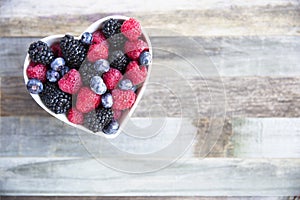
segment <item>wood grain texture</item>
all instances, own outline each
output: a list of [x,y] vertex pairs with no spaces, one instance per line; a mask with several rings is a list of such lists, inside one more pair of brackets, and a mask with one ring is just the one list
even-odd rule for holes
[[231,139],[234,146],[233,148],[232,146],[234,158],[236,154],[244,158],[255,158],[258,154],[262,157],[271,157],[275,156],[277,158],[298,158],[300,154],[299,137],[299,132],[295,130],[299,129],[298,128],[299,118],[287,118],[275,119],[265,118],[261,119],[253,118],[249,118],[245,119],[237,119],[233,121],[233,136]]
[[[54,118],[44,117],[37,118],[33,117],[1,117],[0,157],[17,157],[15,156],[27,157],[92,157],[91,152],[87,151],[85,143],[89,146],[94,146],[96,150],[99,142],[103,139],[73,128]],[[144,129],[140,130],[143,134],[143,138],[135,139],[133,131],[123,132],[121,137],[113,141],[114,146],[129,153],[139,153],[148,154],[154,151],[157,151],[172,143],[175,137],[179,134],[179,130],[172,127],[177,127],[179,122],[183,126],[194,129],[194,125],[179,118],[169,118],[165,119],[161,118],[151,120],[166,120],[164,127],[152,137],[151,131],[148,135]],[[221,133],[215,133],[208,130],[209,124],[212,120],[201,120],[194,132],[184,134],[193,134],[197,135],[196,139],[188,137],[182,137],[182,144],[187,144],[196,143],[188,147],[187,145],[186,157],[199,157],[203,156],[198,153],[203,146],[209,144],[199,144],[198,137],[204,141],[208,140],[204,136],[208,134],[214,135],[215,144],[210,147],[207,157],[232,157],[231,152],[225,153],[228,146],[229,138],[232,134],[231,124],[227,122]],[[149,119],[145,118],[133,118],[131,122],[142,125],[149,124]],[[114,153],[114,157],[120,156],[111,151],[109,157]],[[129,128],[125,126],[125,131]]]
[[[130,0],[125,2],[113,0],[106,6],[95,0],[88,0],[84,3],[77,1],[41,1],[37,7],[35,0],[5,0],[0,2],[0,110],[0,195],[81,195],[114,196],[107,199],[120,199],[119,196],[126,195],[123,199],[155,199],[176,199],[180,196],[189,199],[199,199],[185,196],[230,195],[291,195],[291,197],[270,197],[266,199],[299,199],[300,183],[300,133],[299,119],[300,91],[299,87],[300,77],[300,2],[296,0],[256,0],[250,1],[236,0],[231,2],[223,0],[201,1],[195,0],[174,2],[154,0],[150,2]],[[22,66],[29,43],[41,37],[53,34],[69,33],[78,35],[91,23],[100,18],[112,14],[121,14],[136,17],[150,34],[154,49],[155,67],[145,95],[132,119],[135,125],[149,126],[149,115],[154,121],[163,121],[160,117],[165,117],[166,125],[162,135],[153,137],[154,143],[145,145],[144,140],[138,141],[131,136],[123,134],[119,139],[111,142],[121,150],[136,153],[148,153],[161,147],[174,137],[182,116],[185,120],[181,125],[188,128],[180,143],[190,142],[188,135],[196,134],[193,143],[181,158],[172,165],[156,172],[137,175],[120,172],[104,166],[99,160],[112,161],[117,158],[119,163],[126,165],[151,167],[168,157],[146,157],[139,163],[129,157],[117,155],[110,147],[98,153],[97,148],[87,151],[87,145],[97,147],[100,141],[91,135],[85,134],[51,117],[34,102],[26,91],[22,77]],[[197,51],[189,46],[191,40],[198,45]],[[213,69],[218,73],[206,74],[209,68]],[[73,197],[53,197],[57,199],[73,199]],[[187,64],[188,60],[197,64],[192,67]],[[15,200],[23,197],[0,197]],[[87,197],[87,199],[99,199],[96,197]],[[46,197],[34,199],[51,199]],[[157,197],[144,197],[151,195]]]
[[[151,41],[154,49],[155,63],[163,65],[174,65],[174,57],[182,56],[190,48],[185,45],[178,46],[178,43],[190,42],[191,40],[198,44],[199,50],[199,54],[205,54],[210,60],[207,59],[203,60],[203,55],[194,55],[195,63],[211,62],[204,64],[211,65],[217,69],[220,76],[300,76],[300,60],[299,56],[300,50],[300,37],[296,36],[251,36],[235,37],[231,36],[221,37],[180,37],[168,36],[166,37],[151,37]],[[27,50],[31,42],[41,38],[28,38],[0,38],[0,45],[3,47],[0,51],[0,76],[21,76],[23,65]],[[172,52],[166,53],[170,48]]]
[[141,196],[150,194],[156,196],[176,196],[184,195],[188,196],[199,195],[259,195],[288,195],[295,196],[299,193],[300,183],[299,170],[300,172],[300,159],[220,159],[222,158],[193,159],[175,164],[167,168],[155,173],[135,175],[122,173],[109,169],[93,159],[80,159],[76,158],[66,159],[58,159],[54,158],[46,161],[42,158],[0,158],[1,173],[2,175],[0,179],[1,186],[0,193],[6,195],[41,193],[45,195],[68,195],[66,194],[78,195],[82,194],[91,195]]
[[98,197],[94,196],[90,197],[83,196],[77,197],[79,196],[52,196],[48,197],[42,196],[2,196],[4,197],[0,197],[1,200],[298,200],[293,197],[274,197],[276,196],[270,197],[216,197],[218,196],[212,197],[205,197],[201,196],[193,197],[186,197],[180,196],[172,197],[162,196],[164,197],[155,196],[157,197],[149,196],[145,197],[147,196],[141,197],[143,196],[115,197]]
[[[87,1],[84,5],[79,2],[69,1],[62,2],[58,1],[41,2],[37,8],[35,0],[28,1],[14,0],[12,1],[1,1],[0,10],[0,22],[1,36],[41,36],[64,33],[69,33],[80,34],[90,24],[98,19],[108,15],[117,14],[127,15],[138,18],[144,27],[150,28],[167,29],[172,29],[180,34],[189,35],[205,35],[209,36],[226,35],[299,35],[300,20],[299,7],[299,1],[295,0],[281,1],[273,1],[269,0],[245,2],[240,0],[231,2],[225,1],[198,1],[180,2],[172,3],[155,0],[150,3],[131,1],[124,3],[117,1],[113,1],[110,6],[104,5],[100,2],[92,0]],[[54,10],[49,8],[59,4]],[[163,34],[156,30],[155,35]]]
[[[300,137],[300,119],[296,118],[240,118],[226,119],[220,133],[210,129],[211,124],[215,119],[199,119],[199,124],[189,124],[181,119],[171,118],[164,119],[160,118],[156,119],[151,120],[166,120],[170,123],[165,127],[152,138],[152,142],[146,144],[148,137],[137,139],[133,137],[133,132],[128,132],[118,139],[113,141],[113,145],[126,152],[150,154],[150,152],[157,151],[166,145],[171,143],[179,132],[177,129],[170,131],[170,127],[181,122],[183,126],[192,127],[196,126],[195,132],[185,134],[196,134],[196,138],[184,137],[181,144],[185,144],[194,143],[187,150],[185,154],[186,158],[218,157],[249,158],[300,158],[300,151],[299,147]],[[93,156],[85,148],[85,143],[97,145],[104,138],[99,138],[75,129],[52,117],[2,117],[0,123],[1,130],[0,147],[0,157],[82,157],[84,158]],[[137,124],[149,124],[149,119],[145,118],[133,118],[132,121]],[[112,150],[109,154],[115,154]],[[155,142],[157,140],[162,142]]]
[[[191,89],[182,85],[178,80],[171,77],[164,78],[160,75],[152,74],[150,80],[161,85],[149,85],[142,99],[135,112],[134,116],[139,117],[145,117],[149,116],[149,105],[158,105],[156,106],[151,106],[151,116],[158,116],[179,117],[182,115],[187,115],[196,116],[196,110],[199,117],[208,117],[215,114],[219,106],[220,112],[226,110],[227,116],[240,117],[300,117],[300,93],[299,86],[300,78],[296,77],[283,78],[261,77],[222,77],[224,89],[214,85],[215,79],[203,79],[195,78],[189,81],[194,89],[195,94],[184,100],[176,96],[168,98],[165,88],[160,86],[168,85],[172,85],[173,91],[180,93]],[[49,115],[36,104],[26,90],[22,77],[1,77],[1,116],[46,116]],[[217,95],[224,91],[226,95],[226,105],[224,99],[216,99],[212,101],[210,98],[212,94]],[[188,108],[184,110],[178,109],[182,103]],[[164,97],[164,101],[157,101],[156,96]],[[198,110],[190,109],[197,105]],[[195,99],[198,94],[202,98]]]

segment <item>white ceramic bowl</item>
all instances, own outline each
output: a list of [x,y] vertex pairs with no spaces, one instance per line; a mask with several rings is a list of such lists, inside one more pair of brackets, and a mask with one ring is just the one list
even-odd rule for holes
[[[120,125],[119,130],[114,134],[109,135],[102,132],[103,131],[97,132],[93,132],[81,125],[77,125],[72,123],[67,119],[66,114],[56,114],[46,107],[41,100],[38,94],[30,94],[37,103],[40,106],[50,114],[60,120],[72,126],[87,132],[108,138],[114,138],[118,136],[121,132],[126,123],[136,108],[143,94],[151,72],[152,65],[151,63],[148,67],[147,77],[144,83],[138,88],[136,92],[137,96],[136,100],[134,104],[131,108],[127,110],[122,112],[122,117],[118,120]],[[109,16],[101,19],[97,21],[92,24],[85,30],[82,32],[88,32],[92,33],[101,28],[103,22],[110,18],[125,20],[129,19],[129,17],[117,15],[112,15],[114,16]],[[65,35],[51,35],[40,40],[44,42],[50,46],[55,43],[60,41],[60,39]],[[28,80],[26,70],[30,62],[28,53],[24,62],[23,73],[25,84],[27,84]],[[149,51],[152,56],[152,48],[149,37],[146,32],[142,28],[142,37],[147,43],[149,47]],[[79,38],[82,36],[80,34]]]

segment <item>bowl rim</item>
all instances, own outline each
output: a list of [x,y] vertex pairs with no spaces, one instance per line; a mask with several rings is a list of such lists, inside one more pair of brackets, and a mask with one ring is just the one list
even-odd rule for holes
[[[39,95],[35,94],[29,93],[38,105],[51,115],[69,125],[89,133],[100,136],[110,139],[116,138],[122,131],[124,127],[134,112],[138,104],[142,97],[145,90],[151,74],[152,61],[147,68],[147,76],[145,80],[139,88],[138,88],[136,100],[131,108],[124,111],[122,113],[121,119],[117,121],[119,121],[119,128],[117,132],[113,134],[106,134],[102,131],[94,132],[88,129],[82,125],[78,125],[70,122],[67,118],[66,113],[60,114],[56,114],[46,107],[42,102]],[[84,32],[88,32],[92,33],[99,29],[103,22],[111,18],[125,20],[131,18],[126,16],[120,15],[112,15],[105,17],[98,20],[93,23],[81,33],[79,37],[73,37],[79,40]],[[65,36],[64,34],[57,34],[38,39],[44,42],[49,46],[54,43],[59,42],[61,38]],[[25,85],[26,85],[29,79],[27,75],[27,68],[30,62],[29,54],[27,53],[24,61],[23,68],[23,74]],[[152,50],[152,46],[148,35],[146,31],[142,28],[142,36],[148,45],[150,54],[151,54],[153,58]]]

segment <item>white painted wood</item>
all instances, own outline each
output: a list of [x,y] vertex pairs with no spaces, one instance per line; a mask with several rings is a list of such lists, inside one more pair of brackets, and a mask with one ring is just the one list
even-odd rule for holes
[[154,173],[136,175],[123,173],[109,169],[93,159],[71,159],[59,160],[55,158],[46,161],[42,158],[0,158],[0,194],[5,195],[98,195],[104,196],[108,195],[121,196],[125,195],[136,196],[151,195],[155,196],[166,195],[174,196],[205,195],[222,196],[227,195],[233,196],[237,195],[241,196],[252,195],[274,195],[297,196],[300,188],[300,159],[223,159],[217,158],[197,159],[193,159],[170,166],[170,167]]
[[256,118],[247,118],[245,119],[239,119],[233,120],[233,135],[232,139],[234,147],[234,156],[246,158],[256,158],[258,154],[263,158],[299,158],[300,154],[300,132],[299,128],[300,118],[282,118],[278,119],[264,118],[260,119]]
[[[235,118],[231,120],[232,128],[225,127],[222,134],[215,131],[210,133],[208,124],[214,122],[199,123],[197,128],[195,123],[177,118],[153,118],[154,122],[146,118],[133,118],[132,121],[138,127],[145,127],[142,132],[131,126],[129,131],[116,140],[111,141],[112,144],[106,152],[107,157],[115,153],[111,147],[115,147],[123,151],[131,153],[148,154],[162,149],[172,142],[179,132],[179,126],[185,127],[186,138],[181,136],[182,144],[188,144],[192,142],[194,144],[188,147],[185,153],[185,158],[204,157],[215,144],[218,139],[224,139],[225,144],[217,144],[226,146],[215,150],[214,154],[222,155],[224,157],[247,158],[300,158],[300,151],[299,147],[300,137],[300,118]],[[34,117],[0,117],[0,157],[84,157],[84,158],[93,156],[90,152],[86,150],[86,143],[91,152],[93,145],[97,151],[97,145],[102,142],[96,137],[73,128],[51,117],[39,117],[38,119]],[[191,139],[194,135],[197,131],[197,138]],[[157,130],[157,135],[152,131]]]
[[[192,10],[196,9],[203,10],[213,10],[211,9],[219,10],[228,9],[236,7],[246,7],[273,6],[284,6],[289,5],[296,6],[300,3],[296,0],[278,0],[274,1],[270,0],[254,0],[250,1],[236,0],[229,2],[225,0],[201,0],[179,1],[168,1],[152,0],[152,2],[131,0],[126,1],[115,0],[111,0],[109,4],[104,4],[96,0],[87,0],[83,5],[81,1],[67,0],[63,1],[57,0],[39,2],[38,10],[37,8],[37,4],[35,0],[14,0],[8,1],[1,2],[0,12],[2,17],[26,17],[31,15],[42,16],[47,16],[71,14],[92,14],[100,12],[114,13],[135,12],[161,12],[181,10]],[[60,5],[54,9],[48,9],[54,6],[52,5]],[[36,12],[32,13],[33,8]]]
[[[0,124],[1,128],[0,141],[0,157],[14,156],[28,157],[92,157],[94,152],[104,148],[98,148],[104,144],[107,140],[75,128],[68,125],[52,117],[40,117],[39,119],[32,117],[2,117]],[[180,138],[180,144],[185,145],[180,153],[185,153],[186,157],[194,157],[194,147],[189,146],[195,142],[195,137],[197,133],[197,129],[190,119],[172,118],[131,118],[122,131],[121,135],[115,139],[111,140],[107,143],[108,147],[105,156],[109,158],[113,153],[115,157],[123,155],[116,153],[114,147],[122,151],[128,152],[130,154],[150,154],[163,149],[171,145],[176,139]],[[161,159],[159,155],[155,158]],[[176,149],[173,151],[177,154]],[[180,148],[177,146],[172,148],[175,148]]]

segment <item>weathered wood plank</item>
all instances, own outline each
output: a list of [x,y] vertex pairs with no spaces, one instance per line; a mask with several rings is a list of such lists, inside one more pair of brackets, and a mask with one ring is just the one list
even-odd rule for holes
[[265,158],[263,157],[273,158],[271,157],[282,158],[299,158],[300,152],[300,133],[298,127],[299,122],[299,118],[283,118],[279,119],[263,118],[260,119],[256,118],[248,118],[246,119],[237,119],[233,120],[233,136],[231,139],[231,144],[234,145],[233,149],[233,156],[252,158],[256,158],[258,154],[259,156]]
[[[54,118],[44,117],[34,118],[36,117],[2,117],[0,123],[0,157],[54,157],[91,157],[93,152],[87,151],[86,148],[91,149],[90,146],[97,148],[104,139],[84,132],[76,129],[59,121]],[[213,120],[201,120],[201,123],[193,124],[190,120],[186,120],[178,118],[153,118],[151,123],[148,118],[131,118],[133,124],[147,125],[145,129],[141,129],[139,135],[132,130],[128,130],[133,126],[126,126],[124,131],[121,136],[116,139],[111,141],[113,145],[124,151],[131,153],[139,153],[148,154],[159,150],[172,143],[175,137],[179,135],[179,131],[178,127],[185,127],[185,133],[188,137],[181,136],[182,144],[186,144],[187,151],[185,152],[185,156],[190,157],[200,157],[199,151],[206,144],[201,144],[197,141],[199,136],[204,142],[208,139],[203,138],[206,134],[215,135],[214,139],[215,143],[210,147],[205,147],[209,150],[207,157],[231,157],[228,152],[223,149],[229,148],[229,139],[232,134],[232,130],[230,122],[226,121],[223,130],[223,134],[209,131],[208,127]],[[152,133],[156,127],[157,133]],[[115,153],[111,151],[108,156]],[[139,138],[134,137],[134,135],[139,136]],[[163,120],[163,124],[159,123]],[[157,126],[151,129],[150,127]]]
[[[281,1],[273,1],[269,0],[249,2],[239,1],[229,2],[224,0],[220,1],[200,1],[194,0],[187,2],[163,2],[156,0],[150,3],[138,2],[132,0],[125,3],[116,0],[108,6],[92,0],[83,5],[80,1],[64,1],[63,3],[57,0],[49,2],[40,2],[38,7],[34,0],[24,2],[19,0],[1,2],[0,27],[1,31],[0,36],[42,36],[69,32],[70,33],[79,34],[90,24],[96,20],[105,16],[113,14],[121,14],[135,17],[139,19],[144,27],[171,29],[181,34],[188,35],[261,35],[280,35],[290,34],[299,35],[300,20],[299,7],[299,1],[295,0]],[[156,31],[152,34],[161,34],[162,32]],[[48,9],[55,6],[56,10]],[[66,13],[66,7],[69,7]]]
[[[244,117],[300,117],[300,92],[299,87],[300,77],[279,77],[275,78],[271,77],[222,77],[224,88],[217,84],[215,84],[217,79],[211,78],[206,79],[185,77],[185,81],[188,81],[190,85],[184,84],[177,77],[171,76],[167,76],[166,73],[156,74],[152,73],[150,82],[139,105],[136,110],[134,116],[141,117],[147,117],[149,114],[149,105],[158,105],[156,106],[151,106],[151,116],[158,116],[165,115],[169,117],[179,117],[182,115],[190,115],[195,116],[197,112],[200,117],[205,117],[213,115],[218,111],[223,112],[226,110],[227,116]],[[1,77],[1,116],[47,116],[48,114],[40,108],[33,100],[26,90],[22,77]],[[225,97],[218,99],[211,99],[211,95],[222,95],[223,91],[226,95],[226,103]],[[159,101],[154,97],[161,96],[163,100]],[[185,110],[178,109],[178,105],[181,108],[184,104]],[[173,91],[166,90],[165,86],[170,88]],[[184,94],[184,96],[175,96],[179,94]],[[198,110],[193,109],[198,107]],[[195,97],[202,97],[197,99]]]
[[215,159],[211,158],[207,159],[194,159],[176,164],[157,172],[137,175],[121,173],[108,168],[93,159],[51,160],[45,162],[36,158],[0,158],[1,173],[0,182],[2,186],[0,192],[3,195],[30,195],[34,194],[53,195],[100,195],[107,196],[111,195],[120,196],[127,195],[131,196],[148,195],[160,196],[161,195],[167,196],[217,195],[229,195],[233,196],[240,195],[289,195],[291,196],[298,195],[300,186],[300,159]]
[[[205,52],[212,61],[202,60],[203,56],[197,56],[198,63],[208,62],[217,69],[220,76],[300,76],[300,59],[298,55],[300,54],[300,37],[294,36],[270,36],[266,37],[262,36],[240,37],[195,37],[191,38],[181,37],[151,37],[152,44],[154,48],[155,60],[155,64],[174,65],[174,55],[165,53],[166,47],[171,47],[172,52],[180,56],[185,55],[184,53],[189,47],[185,45],[178,46],[178,43],[184,43],[187,39],[194,40],[199,46],[199,52]],[[0,76],[19,76],[22,72],[22,68],[27,49],[30,43],[40,38],[0,38],[0,45],[3,47],[0,51]]]
[[[152,118],[153,122],[166,120],[158,135],[154,137],[147,144],[147,131],[143,130],[143,134],[135,134],[126,127],[127,133],[122,135],[119,139],[112,141],[112,144],[122,150],[132,153],[142,153],[146,154],[160,149],[171,142],[179,132],[177,128],[181,122],[181,126],[191,127],[189,128],[195,132],[185,133],[191,135],[195,134],[196,138],[186,137],[182,138],[182,144],[188,144],[193,143],[185,153],[185,158],[218,157],[255,158],[300,158],[300,150],[299,146],[300,138],[300,119],[296,118],[256,118],[240,118],[226,119],[223,128],[220,132],[214,132],[210,127],[215,119],[200,119],[198,124],[192,124],[179,118]],[[0,123],[0,157],[92,157],[91,153],[85,149],[87,142],[91,146],[96,146],[103,139],[87,134],[59,121],[54,118],[42,117],[37,118],[33,117],[2,117]],[[132,122],[138,124],[149,124],[149,119],[145,118],[133,118]],[[129,134],[143,137],[138,139]],[[115,153],[111,151],[110,155]]]
[[[244,198],[238,197],[203,197],[205,196],[197,197],[182,197],[184,196],[177,197],[173,197],[167,196],[169,197],[149,196],[145,197],[137,196],[131,196],[127,197],[123,196],[116,197],[100,196],[102,197],[92,196],[58,196],[52,197],[54,196],[49,197],[41,196],[3,196],[5,197],[0,197],[1,200],[199,200],[241,200],[239,199],[248,200],[256,200],[252,198],[254,197],[242,197]],[[293,200],[286,197],[261,197],[258,199],[267,200]]]
[[0,198],[2,199],[0,200],[299,200],[292,197],[257,197],[258,198],[252,197],[216,197],[218,196],[213,197],[209,197],[199,196],[195,197],[179,196],[174,197],[166,196],[161,197],[157,196],[156,197],[152,196],[143,197],[141,196],[131,196],[127,197],[123,196],[113,197],[103,197],[105,196],[98,197],[94,196],[90,197],[84,196],[53,196],[47,196],[49,197],[41,196],[4,196]]

